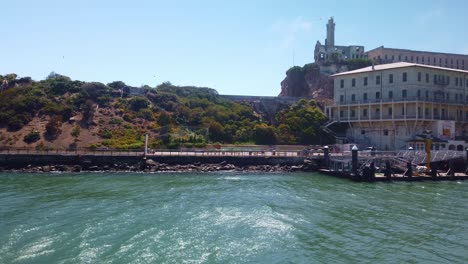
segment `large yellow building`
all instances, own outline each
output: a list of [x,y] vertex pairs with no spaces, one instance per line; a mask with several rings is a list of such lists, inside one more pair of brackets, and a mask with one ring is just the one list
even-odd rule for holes
[[350,142],[359,144],[363,147],[368,146],[374,146],[382,150],[395,150],[407,148],[411,143],[416,148],[423,148],[423,144],[416,144],[418,136],[422,135],[424,131],[431,131],[436,143],[433,148],[437,150],[449,149],[462,150],[467,147],[468,135],[468,71],[404,62],[378,65],[332,75],[334,79],[334,104],[326,107],[326,113],[330,119],[329,128],[333,130],[333,123],[343,123],[347,124],[346,136]]
[[366,58],[373,60],[377,64],[400,62],[407,62],[428,65],[436,66],[455,69],[468,70],[468,55],[447,53],[423,51],[419,51],[406,49],[402,49],[388,48],[382,46],[366,52]]

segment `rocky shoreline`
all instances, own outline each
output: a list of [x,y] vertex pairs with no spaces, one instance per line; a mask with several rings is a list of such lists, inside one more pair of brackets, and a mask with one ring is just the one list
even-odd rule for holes
[[68,165],[57,164],[40,166],[29,164],[23,167],[12,167],[6,166],[0,167],[0,172],[40,173],[41,172],[47,173],[52,172],[137,172],[215,172],[219,171],[260,172],[285,172],[308,171],[316,171],[318,167],[313,160],[305,159],[303,164],[295,166],[283,165],[255,165],[237,166],[225,161],[215,164],[205,164],[197,162],[191,164],[181,165],[173,165],[157,162],[151,159],[132,164],[124,163],[115,163],[108,165],[100,166],[94,165],[90,162],[83,162],[82,164]]

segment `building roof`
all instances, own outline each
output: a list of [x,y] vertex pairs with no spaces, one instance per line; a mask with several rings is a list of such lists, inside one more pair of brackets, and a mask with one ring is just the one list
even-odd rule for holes
[[456,69],[433,66],[429,65],[412,63],[404,62],[397,62],[395,63],[383,64],[372,66],[367,67],[351,71],[344,72],[331,75],[332,77],[362,73],[368,72],[379,71],[401,68],[410,67],[420,67],[434,69],[449,71],[463,73],[468,75],[468,71]]
[[382,46],[381,46],[374,49],[367,51],[367,53],[371,53],[375,51],[383,49],[389,51],[403,52],[422,53],[427,53],[435,55],[454,56],[461,56],[468,57],[468,55],[466,54],[460,54],[452,53],[440,52],[426,51],[414,50],[408,49],[390,48]]

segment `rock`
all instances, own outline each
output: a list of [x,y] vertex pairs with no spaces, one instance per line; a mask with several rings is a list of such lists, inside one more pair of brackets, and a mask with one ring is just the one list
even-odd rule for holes
[[56,168],[57,170],[62,172],[67,170],[66,166],[62,165],[57,165]]
[[97,166],[92,166],[88,168],[90,171],[97,171],[101,170],[101,168]]
[[42,166],[42,171],[45,172],[50,172],[51,171],[51,167],[49,166]]
[[109,165],[105,165],[104,167],[103,165],[103,170],[106,171],[110,170],[110,166]]
[[159,163],[158,163],[151,159],[147,159],[145,162],[146,165],[151,166],[159,166]]
[[72,172],[81,172],[82,168],[80,165],[76,165],[72,167]]
[[303,163],[306,164],[311,164],[314,162],[312,160],[306,159],[305,159]]

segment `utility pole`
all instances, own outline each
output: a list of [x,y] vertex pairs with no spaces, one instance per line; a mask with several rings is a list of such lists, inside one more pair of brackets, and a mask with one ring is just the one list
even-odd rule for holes
[[145,134],[145,141],[144,154],[145,159],[148,153],[148,134]]

